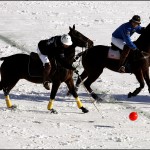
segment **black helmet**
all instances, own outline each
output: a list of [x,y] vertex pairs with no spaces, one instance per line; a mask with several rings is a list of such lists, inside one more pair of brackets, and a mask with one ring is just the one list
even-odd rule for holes
[[139,15],[134,15],[130,21],[135,22],[139,24],[141,24],[141,19]]

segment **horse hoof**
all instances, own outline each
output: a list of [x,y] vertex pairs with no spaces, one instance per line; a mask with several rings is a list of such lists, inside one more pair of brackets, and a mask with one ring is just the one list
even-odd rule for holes
[[91,95],[93,99],[97,101],[99,99],[98,95],[93,92],[92,91]]
[[83,113],[88,113],[90,111],[88,110],[84,107],[79,108],[81,109]]
[[57,114],[59,113],[54,109],[50,109],[50,111],[49,109],[50,113]]
[[16,110],[17,108],[17,106],[16,105],[12,105],[12,106],[7,109],[13,110]]
[[134,95],[130,92],[129,91],[128,98],[130,98]]

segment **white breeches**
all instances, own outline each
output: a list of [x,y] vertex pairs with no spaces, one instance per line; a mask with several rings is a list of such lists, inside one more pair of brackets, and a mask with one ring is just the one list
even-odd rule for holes
[[111,41],[112,41],[113,44],[122,50],[123,50],[124,45],[126,44],[123,40],[116,38],[112,37]]
[[37,52],[43,64],[44,67],[45,63],[49,63],[50,62],[47,55],[43,55],[40,51],[38,47],[37,50]]

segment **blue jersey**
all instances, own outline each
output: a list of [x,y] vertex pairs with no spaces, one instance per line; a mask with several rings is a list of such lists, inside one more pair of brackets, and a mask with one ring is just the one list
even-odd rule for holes
[[139,24],[137,27],[133,28],[131,24],[131,22],[126,22],[128,23],[125,23],[118,27],[112,34],[113,37],[121,39],[132,49],[136,49],[137,48],[135,44],[132,42],[130,37],[132,36],[134,32],[139,33],[137,34],[141,34],[142,30],[142,28]]

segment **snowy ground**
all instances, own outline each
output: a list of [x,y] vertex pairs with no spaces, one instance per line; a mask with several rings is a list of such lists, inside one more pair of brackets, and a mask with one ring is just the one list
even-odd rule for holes
[[[139,86],[134,76],[129,74],[121,74],[105,69],[103,73],[92,86],[96,93],[101,94],[109,101],[115,98],[124,103],[105,103],[99,104],[95,103],[96,107],[91,103],[91,99],[82,85],[80,88],[78,94],[84,105],[90,112],[84,115],[77,107],[73,97],[66,96],[67,89],[65,84],[61,85],[57,94],[56,100],[53,107],[60,113],[56,114],[50,114],[47,110],[47,106],[49,99],[49,93],[45,90],[41,84],[37,84],[31,83],[25,80],[20,80],[10,93],[11,102],[19,107],[16,111],[7,110],[2,90],[0,93],[0,149],[7,149],[60,149],[105,149],[109,148],[120,149],[144,149],[150,147],[150,96],[146,86],[137,97],[129,99],[127,97],[128,92],[132,91]],[[150,6],[150,1],[8,1],[0,1],[0,57],[11,55],[17,53],[28,53],[36,50],[38,41],[59,34],[68,33],[70,26],[76,25],[76,29],[94,41],[95,45],[99,44],[110,45],[111,34],[117,26],[124,22],[129,20],[133,15],[138,14],[142,17],[142,26],[148,26],[150,18],[149,14]],[[128,117],[131,111],[137,111],[139,116],[136,121],[130,121]],[[135,39],[139,36],[135,34],[131,39]],[[78,69],[82,72],[82,65]],[[81,49],[77,48],[78,53]],[[76,74],[73,78],[76,79]]]

